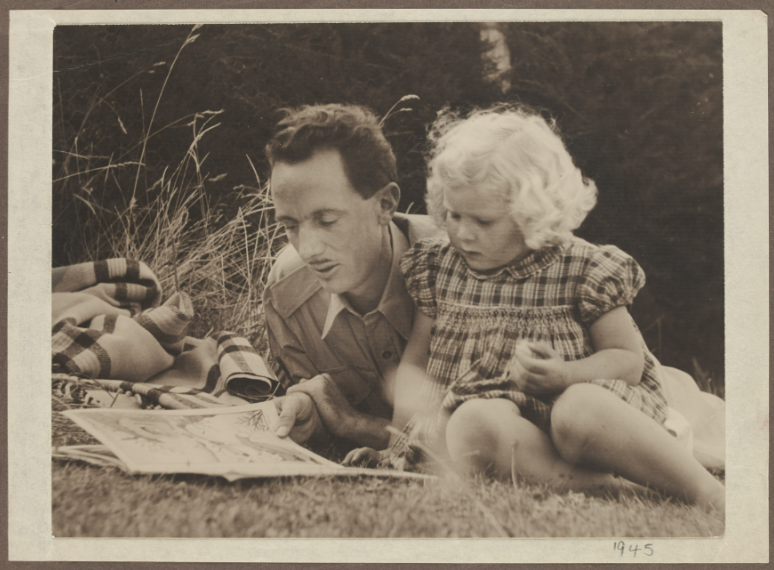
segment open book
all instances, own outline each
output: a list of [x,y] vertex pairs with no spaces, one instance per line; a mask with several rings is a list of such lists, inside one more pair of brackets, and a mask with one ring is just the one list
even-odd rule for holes
[[191,473],[221,476],[230,481],[248,477],[364,475],[423,478],[427,475],[396,471],[345,467],[330,461],[287,439],[278,438],[273,431],[278,418],[274,403],[269,401],[255,404],[190,410],[167,410],[159,411],[97,408],[66,411],[61,413],[105,444],[56,447],[52,450],[54,458],[83,460],[98,465],[115,465],[131,473]]

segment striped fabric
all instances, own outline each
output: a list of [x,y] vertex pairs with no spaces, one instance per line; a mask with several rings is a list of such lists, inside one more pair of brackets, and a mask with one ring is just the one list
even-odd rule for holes
[[[126,310],[131,314],[136,314],[146,308],[159,306],[161,297],[161,287],[154,273],[142,262],[120,258],[116,258],[95,262],[87,262],[75,265],[56,268],[52,269],[52,290],[53,294],[78,292],[90,295],[113,307]],[[81,322],[75,314],[61,312],[58,316],[60,320],[72,317]]]
[[[265,399],[273,394],[278,385],[260,356],[246,339],[227,332],[216,333],[207,339],[195,339],[185,336],[194,314],[192,301],[185,292],[176,292],[162,304],[161,288],[155,275],[144,263],[122,259],[112,259],[53,269],[52,373],[60,379],[70,377],[119,381],[109,385],[124,392],[130,384],[138,383],[132,392],[146,397],[157,405],[175,408],[182,406],[199,407],[213,399],[222,403],[240,404]],[[194,398],[178,398],[183,393]],[[160,393],[176,395],[161,398]]]
[[[589,328],[597,318],[616,307],[630,305],[645,281],[644,273],[633,259],[614,246],[595,246],[577,237],[566,244],[538,251],[513,264],[484,273],[472,270],[449,243],[438,241],[421,241],[405,254],[401,266],[409,290],[419,309],[434,319],[427,372],[428,378],[420,390],[423,405],[435,411],[413,420],[393,448],[393,456],[397,462],[415,442],[431,441],[439,425],[438,414],[447,416],[463,402],[473,398],[506,398],[516,402],[524,416],[544,430],[549,430],[551,406],[555,396],[536,398],[517,390],[509,377],[508,365],[520,340],[543,341],[549,343],[567,360],[583,359],[594,353]],[[665,421],[667,405],[659,381],[655,359],[642,340],[645,364],[640,384],[633,387],[618,379],[600,379],[592,382],[604,387],[661,424]]]
[[223,383],[223,387],[231,394],[252,402],[261,401],[274,394],[278,387],[278,383],[272,376],[263,359],[246,339],[229,332],[223,332],[215,335],[217,342],[217,349],[220,377]]
[[[52,394],[68,406],[103,407],[127,407],[127,400],[132,407],[147,408],[186,409],[197,409],[232,405],[200,389],[178,386],[158,386],[145,383],[135,383],[118,380],[92,380],[64,374],[52,374]],[[130,398],[121,398],[122,394]],[[237,403],[247,403],[241,400]]]

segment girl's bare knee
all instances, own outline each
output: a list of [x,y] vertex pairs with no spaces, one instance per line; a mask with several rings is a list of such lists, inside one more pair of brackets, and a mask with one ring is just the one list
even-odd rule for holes
[[602,428],[603,417],[599,412],[599,390],[605,390],[596,384],[580,383],[569,387],[557,400],[553,406],[551,414],[551,438],[559,454],[568,461],[574,461],[579,459],[587,445],[590,438],[593,438],[596,431]]
[[446,438],[447,446],[451,459],[455,464],[464,463],[470,463],[473,468],[485,459],[480,456],[486,452],[489,436],[489,428],[486,415],[486,401],[475,399],[463,403],[451,415],[446,426]]
[[450,434],[457,437],[478,439],[478,434],[485,434],[502,425],[503,420],[507,421],[509,417],[520,416],[518,408],[513,402],[503,399],[472,399],[461,404],[452,414],[446,427],[447,438]]
[[474,399],[463,403],[452,414],[446,426],[446,439],[449,456],[457,468],[465,472],[487,472],[497,459],[496,454],[501,445],[503,437],[508,435],[509,418],[521,417],[515,403],[502,399]]

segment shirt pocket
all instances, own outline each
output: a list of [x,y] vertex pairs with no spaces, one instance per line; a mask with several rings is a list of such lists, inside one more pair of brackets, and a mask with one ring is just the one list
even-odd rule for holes
[[372,390],[372,385],[368,378],[368,372],[359,370],[351,367],[339,367],[330,369],[321,370],[321,372],[329,375],[333,380],[349,402],[356,406],[366,399]]

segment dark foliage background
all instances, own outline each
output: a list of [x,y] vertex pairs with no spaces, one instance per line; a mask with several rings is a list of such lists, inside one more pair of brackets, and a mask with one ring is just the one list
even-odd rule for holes
[[169,67],[192,28],[188,26],[58,26],[54,33],[53,250],[55,266],[82,261],[89,251],[91,210],[82,198],[96,196],[104,209],[126,208],[133,193],[135,178],[115,168],[99,179],[69,176],[78,160],[103,165],[139,159],[142,138],[158,103],[135,199],[141,202],[167,167],[187,152],[192,136],[190,122],[196,112],[224,110],[217,118],[220,124],[198,143],[206,157],[206,190],[211,202],[228,214],[235,211],[247,190],[258,189],[268,172],[262,152],[280,107],[309,103],[348,102],[368,105],[382,116],[406,94],[420,97],[398,105],[412,110],[391,115],[384,125],[399,161],[403,210],[423,211],[425,129],[442,106],[465,108],[506,100],[525,102],[556,118],[575,161],[599,188],[599,204],[578,233],[591,241],[616,244],[636,258],[647,272],[648,284],[634,305],[634,314],[652,350],[663,362],[691,372],[706,389],[711,376],[715,391],[723,391],[723,266],[722,44],[720,23],[506,23],[500,24],[511,54],[510,89],[504,94],[496,84],[484,79],[490,70],[480,55],[491,47],[482,42],[478,23],[243,25],[204,26],[181,54],[159,98]]

